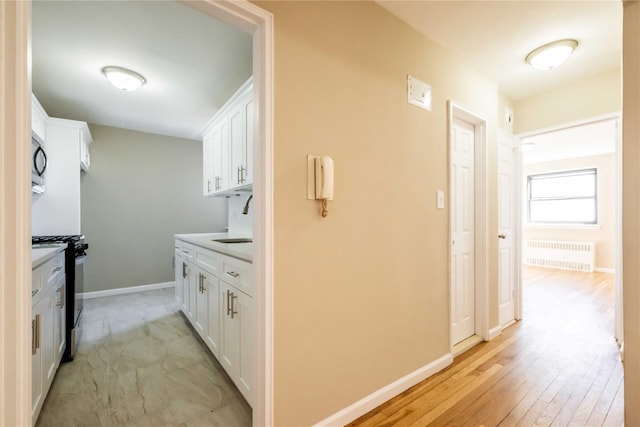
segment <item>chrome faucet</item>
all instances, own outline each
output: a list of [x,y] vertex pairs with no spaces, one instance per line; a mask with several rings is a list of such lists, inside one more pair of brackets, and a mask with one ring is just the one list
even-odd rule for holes
[[252,200],[253,195],[251,194],[247,200],[243,210],[242,213],[243,215],[247,215],[248,214],[250,201]]

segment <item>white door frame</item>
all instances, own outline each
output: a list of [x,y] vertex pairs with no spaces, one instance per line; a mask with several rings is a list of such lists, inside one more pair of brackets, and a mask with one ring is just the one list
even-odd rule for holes
[[[31,133],[30,118],[31,100],[30,59],[31,2],[0,2],[0,106],[0,217],[0,324],[3,328],[0,332],[0,425],[31,425],[31,381],[30,332],[27,328],[31,314],[30,278],[31,274],[31,247],[29,238],[31,233],[31,195],[28,183],[30,147],[26,142]],[[258,344],[253,419],[253,425],[273,425],[273,163],[273,15],[245,0],[202,0],[184,2],[184,4],[253,34],[253,60],[254,92],[257,108],[257,131],[254,146],[254,201],[254,270],[256,285],[257,314],[255,321]]]
[[[459,119],[474,125],[475,190],[475,211],[474,215],[475,225],[474,241],[475,263],[475,335],[486,341],[490,339],[489,333],[488,286],[488,216],[487,209],[488,205],[487,196],[487,143],[486,139],[487,123],[482,117],[466,109],[456,102],[448,100],[448,159],[449,199],[449,210],[450,214],[452,205],[450,196],[452,179],[451,174],[451,149],[452,131],[454,119]],[[452,314],[452,294],[451,271],[452,237],[451,214],[449,217],[449,253],[448,257],[449,263],[449,307],[450,313],[449,332],[449,347],[452,354],[454,345],[451,326],[453,321]]]
[[[583,119],[545,128],[527,132],[515,136],[521,140],[525,138],[579,126],[605,121],[615,120],[617,128],[616,131],[616,151],[615,155],[616,173],[616,184],[615,219],[616,223],[615,232],[616,263],[615,272],[616,277],[615,280],[614,335],[623,350],[624,346],[622,286],[622,195],[622,133],[621,128],[622,112],[614,112],[585,119]],[[522,279],[517,284],[519,288],[516,294],[519,300],[517,305],[519,312],[518,318],[522,319]],[[523,209],[523,185],[521,184],[519,188],[520,198],[520,209]],[[520,157],[518,174],[522,177],[522,157]],[[522,211],[519,217],[522,218]]]

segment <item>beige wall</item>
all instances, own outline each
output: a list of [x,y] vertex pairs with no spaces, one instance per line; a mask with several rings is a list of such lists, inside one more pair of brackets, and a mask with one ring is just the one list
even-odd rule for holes
[[[533,174],[593,168],[597,168],[598,190],[598,215],[599,229],[559,228],[542,228],[538,226],[524,226],[523,241],[530,239],[580,241],[596,241],[596,268],[607,269],[615,269],[615,194],[616,190],[615,183],[615,154],[604,155],[585,157],[549,162],[523,165],[523,181],[525,188],[522,194],[526,196],[526,175]],[[526,207],[523,211],[526,217]],[[525,217],[522,224],[526,224]]]
[[625,361],[624,366],[625,426],[640,426],[640,309],[640,237],[640,86],[639,78],[640,72],[640,3],[636,1],[625,1],[624,6],[623,61],[624,71],[623,142],[623,295]]
[[[478,74],[372,2],[258,2],[275,16],[275,270],[274,274],[275,416],[276,425],[309,425],[331,415],[384,386],[449,352],[448,267],[448,210],[436,210],[436,189],[447,190],[447,100],[452,99],[488,120],[489,170],[496,171],[496,122],[499,95],[495,84]],[[306,154],[330,154],[335,162],[335,200],[329,203],[329,216],[322,219],[319,203],[306,200]],[[406,103],[407,73],[432,85],[434,110],[428,112]],[[490,293],[495,296],[497,242],[490,240]],[[491,206],[496,204],[495,174],[489,177]],[[489,235],[497,235],[493,206]],[[492,325],[497,325],[497,308],[492,304]]]
[[97,291],[173,281],[174,275],[172,262],[174,249],[173,235],[177,233],[212,232],[222,231],[227,224],[227,199],[202,198],[202,142],[126,130],[91,124],[90,128],[94,141],[91,145],[91,170],[81,178],[81,216],[82,230],[89,245],[88,260],[85,266],[85,292]]
[[519,100],[514,103],[515,112],[514,133],[522,133],[542,129],[614,112],[619,112],[621,108],[621,69],[616,69],[578,80],[570,84]]

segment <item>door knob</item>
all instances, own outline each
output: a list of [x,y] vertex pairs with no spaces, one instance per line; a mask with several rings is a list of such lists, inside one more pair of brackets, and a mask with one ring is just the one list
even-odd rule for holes
[[499,237],[497,238],[502,239],[506,239],[506,235],[502,234],[501,234],[497,236]]

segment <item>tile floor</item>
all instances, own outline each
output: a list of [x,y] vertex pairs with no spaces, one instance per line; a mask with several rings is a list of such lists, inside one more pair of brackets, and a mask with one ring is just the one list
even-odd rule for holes
[[220,365],[187,324],[186,320],[176,310],[173,303],[173,288],[153,291],[86,300],[83,314],[84,328],[77,354],[73,362],[61,364],[37,422],[37,427],[58,426],[224,426],[251,426],[251,409],[226,375]]

